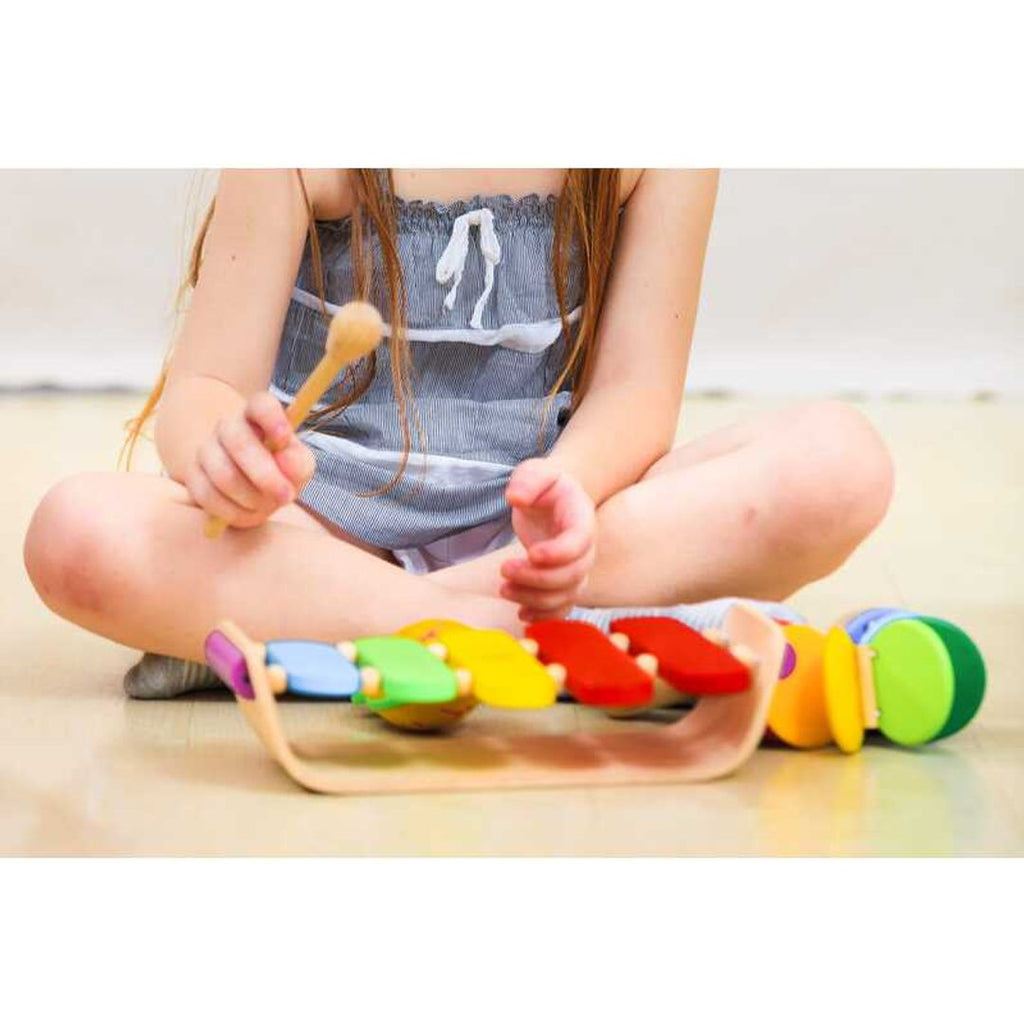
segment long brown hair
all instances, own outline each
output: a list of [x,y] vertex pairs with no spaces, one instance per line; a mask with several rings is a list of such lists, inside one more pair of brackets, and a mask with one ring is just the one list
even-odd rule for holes
[[[572,408],[576,408],[586,392],[593,370],[597,327],[611,266],[619,219],[620,173],[618,169],[569,169],[556,203],[552,257],[552,272],[563,330],[568,346],[565,362],[548,396],[544,417],[555,396],[568,381],[573,389]],[[394,487],[405,470],[411,448],[413,419],[422,447],[427,443],[415,411],[411,381],[411,354],[405,330],[405,291],[397,244],[396,205],[392,172],[375,169],[355,169],[348,171],[353,201],[351,216],[351,253],[357,298],[369,299],[375,273],[382,271],[391,328],[388,340],[393,390],[402,425],[403,457],[394,477],[381,491]],[[316,423],[351,405],[366,391],[376,374],[377,360],[375,352],[355,366],[348,369],[340,384],[341,398],[313,415]],[[139,414],[127,426],[127,435],[119,460],[129,466],[143,427],[153,414],[164,391],[172,352],[168,352],[158,379]],[[327,318],[324,272],[314,210],[301,171],[295,171],[309,220],[308,239],[311,269],[323,316]],[[201,271],[204,244],[215,210],[215,199],[206,210],[191,249],[183,292],[195,287]],[[580,317],[574,333],[569,323],[570,270],[574,255],[579,261],[581,274]],[[374,256],[374,240],[380,255],[380,268]]]

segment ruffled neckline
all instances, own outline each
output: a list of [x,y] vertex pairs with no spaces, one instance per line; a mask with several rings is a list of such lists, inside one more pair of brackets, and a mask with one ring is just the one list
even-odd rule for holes
[[[558,196],[554,195],[543,196],[535,192],[516,197],[506,193],[488,195],[478,194],[466,199],[459,199],[445,202],[425,199],[407,199],[396,196],[396,209],[399,226],[439,224],[449,227],[454,220],[470,211],[485,208],[491,210],[500,222],[507,223],[550,222],[553,218]],[[352,219],[347,216],[339,219],[317,221],[322,226],[338,229],[349,229]]]
[[461,199],[444,202],[431,200],[395,198],[398,208],[413,214],[427,212],[439,215],[456,217],[473,210],[485,207],[495,212],[527,211],[532,212],[546,212],[553,209],[557,200],[557,195],[542,196],[535,192],[516,197],[506,193],[488,195],[477,194],[467,199]]

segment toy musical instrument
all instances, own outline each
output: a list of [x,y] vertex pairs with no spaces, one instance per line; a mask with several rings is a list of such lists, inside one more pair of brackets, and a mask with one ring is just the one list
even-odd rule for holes
[[[488,730],[484,719],[454,735],[392,734],[333,746],[329,765],[291,744],[286,736],[277,697],[286,693],[333,700],[351,700],[410,730],[438,730],[461,722],[479,705],[511,712],[534,712],[552,705],[563,692],[598,710],[632,705],[653,688],[650,659],[633,660],[598,629],[583,623],[536,623],[522,642],[499,630],[483,630],[444,620],[412,624],[397,634],[334,644],[287,640],[257,643],[231,622],[222,622],[205,640],[206,661],[231,690],[252,728],[281,767],[300,785],[317,792],[353,793],[695,781],[719,777],[735,771],[755,750],[764,732],[772,688],[780,671],[785,644],[780,626],[741,601],[729,609],[719,647],[691,630],[685,635],[689,650],[701,652],[712,670],[703,678],[716,678],[723,664],[729,672],[729,686],[709,687],[692,711],[672,723],[616,723],[599,714],[595,727],[556,735]],[[672,630],[649,640],[662,664],[673,663]],[[707,649],[741,651],[743,660],[720,660]]]

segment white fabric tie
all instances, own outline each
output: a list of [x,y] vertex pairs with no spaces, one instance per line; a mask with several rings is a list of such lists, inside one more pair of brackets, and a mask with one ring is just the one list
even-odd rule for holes
[[457,217],[453,224],[451,237],[436,266],[436,280],[441,284],[453,282],[443,304],[449,311],[453,308],[465,267],[469,246],[469,231],[472,226],[478,227],[480,251],[485,262],[485,287],[476,304],[470,323],[471,328],[481,329],[483,309],[492,290],[494,281],[494,268],[501,260],[501,249],[494,227],[493,212],[485,208],[467,212]]

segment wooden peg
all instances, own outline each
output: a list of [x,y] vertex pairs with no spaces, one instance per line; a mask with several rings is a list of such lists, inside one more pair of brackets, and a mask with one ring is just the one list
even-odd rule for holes
[[565,689],[567,675],[567,671],[566,667],[558,663],[550,663],[545,666],[548,673],[556,683],[560,691]]
[[467,669],[463,668],[457,668],[454,673],[457,681],[458,691],[460,697],[467,697],[471,696],[473,689],[471,672]]
[[628,636],[621,632],[613,632],[608,635],[608,638],[613,645],[625,653],[629,651],[630,643]]
[[368,699],[378,699],[381,695],[383,690],[381,676],[380,672],[375,668],[367,666],[360,669],[361,691],[362,695]]
[[757,665],[757,657],[754,651],[749,647],[743,644],[736,644],[729,647],[729,653],[737,660],[750,670]]
[[856,646],[856,652],[864,725],[865,729],[878,729],[880,716],[874,684],[874,671],[872,663],[876,653],[868,644],[864,644]]
[[287,692],[287,674],[282,666],[276,665],[269,665],[266,670],[266,676],[272,693],[279,695]]
[[638,666],[644,671],[652,677],[657,677],[659,666],[657,657],[649,653],[638,654],[635,660]]
[[725,632],[717,628],[708,628],[700,632],[705,639],[719,647],[729,647],[729,639]]

